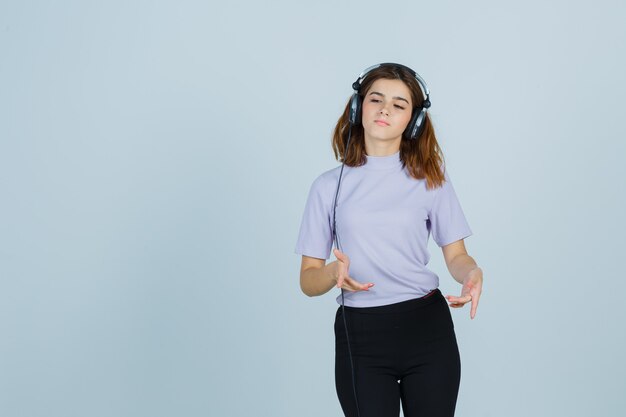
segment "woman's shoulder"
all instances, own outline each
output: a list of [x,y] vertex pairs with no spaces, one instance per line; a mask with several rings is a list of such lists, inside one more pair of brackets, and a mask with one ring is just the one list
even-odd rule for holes
[[[342,166],[341,165],[325,171],[318,175],[313,181],[313,185],[319,187],[328,187],[336,184],[339,178]],[[343,175],[345,175],[346,171],[351,168],[345,165]]]

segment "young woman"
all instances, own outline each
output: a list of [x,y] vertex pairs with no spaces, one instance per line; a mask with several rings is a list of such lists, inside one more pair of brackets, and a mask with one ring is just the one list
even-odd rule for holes
[[[345,416],[398,417],[401,403],[405,417],[449,417],[454,415],[460,380],[460,357],[453,323],[446,299],[451,307],[459,308],[471,301],[470,318],[475,317],[482,286],[482,271],[467,253],[463,239],[472,234],[453,187],[427,111],[430,105],[429,92],[423,80],[411,69],[400,64],[384,63],[366,69],[353,85],[355,92],[337,123],[332,142],[335,155],[344,165],[322,173],[313,181],[306,204],[295,251],[302,256],[300,283],[303,292],[310,296],[322,295],[334,287],[341,288],[335,320],[335,383],[338,397]],[[430,258],[427,245],[430,234],[442,251],[449,273],[462,285],[461,296],[444,296],[439,289],[439,277],[426,267]],[[337,247],[332,251],[337,260],[327,264],[334,239]]]

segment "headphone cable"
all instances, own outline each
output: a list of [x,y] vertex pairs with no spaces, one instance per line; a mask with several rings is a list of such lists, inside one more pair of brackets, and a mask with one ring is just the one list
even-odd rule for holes
[[[335,240],[335,245],[337,249],[343,252],[339,243],[339,238],[336,229],[336,209],[338,194],[339,190],[344,166],[349,146],[351,135],[352,124],[349,122],[349,132],[341,168],[336,191],[333,207],[333,233]],[[341,287],[341,297],[342,301],[341,305],[342,309],[342,315],[345,329],[352,374],[352,379],[353,391],[357,412],[357,416],[360,417],[360,413],[356,390],[355,373],[353,360],[351,351],[347,325],[345,312],[344,297],[344,289]]]

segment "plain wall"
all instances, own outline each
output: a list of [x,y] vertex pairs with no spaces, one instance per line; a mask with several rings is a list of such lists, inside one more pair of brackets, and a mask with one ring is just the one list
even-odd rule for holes
[[[308,190],[315,176],[338,165],[330,148],[332,129],[352,91],[350,86],[364,68],[379,62],[399,62],[414,68],[426,81],[431,93],[431,114],[458,196],[474,234],[464,244],[484,271],[484,288],[475,320],[469,320],[469,305],[452,311],[461,354],[462,376],[456,415],[490,417],[618,415],[626,406],[624,314],[625,146],[624,137],[626,6],[621,1],[531,1],[519,2],[371,2],[137,2],[1,2],[0,13],[0,416],[81,416],[341,416],[335,391],[333,321],[338,290],[310,299],[299,288],[300,257],[293,252]],[[447,272],[440,249],[431,241],[431,268],[439,274],[443,294],[460,294],[460,287]]]

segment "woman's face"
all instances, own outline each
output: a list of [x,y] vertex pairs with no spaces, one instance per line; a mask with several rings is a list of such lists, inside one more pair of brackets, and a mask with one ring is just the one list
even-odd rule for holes
[[378,79],[371,86],[363,99],[362,108],[362,123],[366,138],[370,140],[401,140],[401,136],[411,118],[413,105],[409,88],[401,80],[393,79]]

